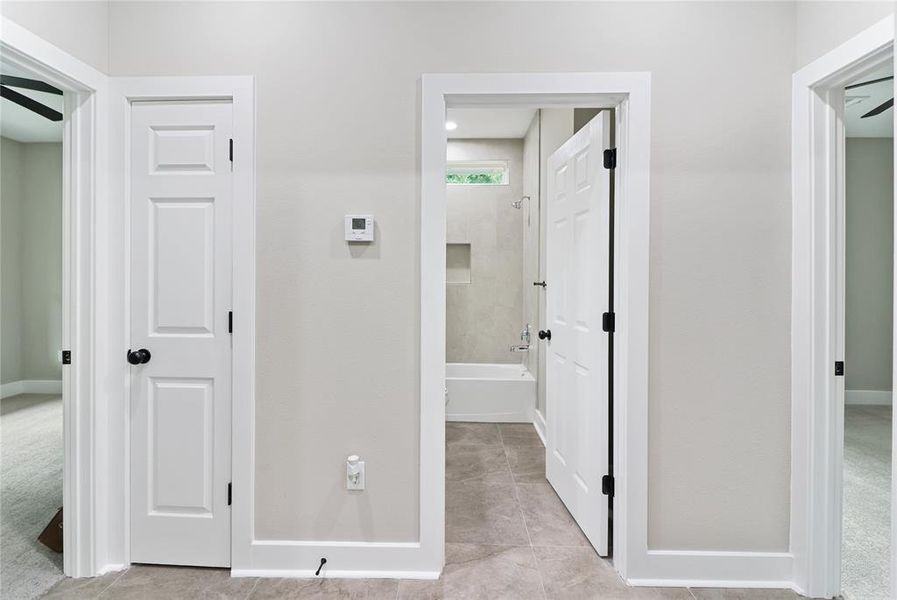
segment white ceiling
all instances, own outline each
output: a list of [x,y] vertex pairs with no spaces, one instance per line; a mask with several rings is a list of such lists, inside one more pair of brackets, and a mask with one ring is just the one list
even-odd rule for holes
[[[53,122],[7,99],[0,99],[0,136],[26,143],[45,142],[61,142],[63,130],[62,122]],[[63,96],[17,88],[12,89],[60,112],[63,112]],[[0,74],[29,78],[35,77],[31,74],[8,64],[0,63]]]
[[536,113],[536,108],[504,108],[500,109],[480,108],[448,108],[446,121],[456,122],[458,126],[455,130],[446,132],[449,139],[517,139],[525,137],[526,132]]
[[[860,117],[894,96],[894,80],[889,80],[867,86],[846,91],[845,124],[847,137],[893,137],[894,127],[894,107],[876,116],[864,119]],[[893,62],[861,78],[854,83],[869,81],[893,75]]]

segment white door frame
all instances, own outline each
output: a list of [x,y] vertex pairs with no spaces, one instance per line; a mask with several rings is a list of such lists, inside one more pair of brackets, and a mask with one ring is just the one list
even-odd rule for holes
[[792,376],[791,389],[792,419],[791,538],[794,589],[811,597],[832,597],[840,593],[843,446],[843,377],[834,377],[834,361],[843,359],[843,253],[844,165],[843,86],[864,75],[893,55],[895,25],[893,14],[794,74],[793,85],[792,156]]
[[70,577],[93,576],[104,567],[108,546],[100,520],[108,498],[104,470],[104,438],[108,429],[100,417],[106,399],[107,349],[106,325],[101,318],[107,286],[107,276],[102,259],[107,239],[102,223],[107,197],[105,174],[105,121],[108,80],[106,76],[5,18],[0,18],[0,52],[4,61],[30,71],[38,78],[66,92],[63,127],[63,175],[62,268],[63,288],[62,343],[72,354],[72,364],[63,367],[63,425],[64,447],[63,490],[65,515],[63,571]]
[[123,565],[130,564],[129,431],[130,416],[129,371],[125,358],[130,334],[130,289],[127,271],[130,260],[130,224],[129,203],[125,200],[130,197],[130,123],[131,103],[135,101],[196,100],[230,100],[233,104],[234,174],[233,260],[232,411],[232,503],[231,564],[236,569],[250,552],[254,509],[255,318],[255,286],[256,278],[255,237],[255,95],[254,78],[250,76],[214,76],[210,77],[134,77],[110,79],[110,135],[114,151],[110,153],[111,186],[118,198],[112,220],[120,225],[116,245],[122,250],[115,259],[115,268],[121,275],[121,334],[116,352],[119,360],[122,401],[110,409],[108,414],[117,434],[111,442],[110,459],[117,474],[115,481],[117,503],[107,525],[116,533]]
[[447,106],[616,107],[618,156],[617,183],[617,321],[615,363],[615,456],[614,566],[624,579],[642,576],[648,557],[647,536],[648,418],[648,327],[651,73],[540,73],[536,74],[426,74],[422,76],[420,250],[421,287],[420,328],[420,551],[427,568],[440,572],[444,563],[445,491],[445,408],[444,404],[445,348],[446,133],[444,124]]

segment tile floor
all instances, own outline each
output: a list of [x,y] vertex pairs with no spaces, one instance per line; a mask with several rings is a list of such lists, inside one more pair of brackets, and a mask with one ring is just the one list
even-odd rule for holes
[[446,513],[446,566],[439,581],[349,580],[231,579],[226,570],[136,566],[127,571],[89,580],[64,580],[44,597],[56,599],[230,599],[287,599],[492,600],[563,599],[774,600],[798,598],[793,592],[777,590],[727,590],[628,588],[618,577],[608,561],[598,558],[544,477],[544,449],[531,425],[447,424]]

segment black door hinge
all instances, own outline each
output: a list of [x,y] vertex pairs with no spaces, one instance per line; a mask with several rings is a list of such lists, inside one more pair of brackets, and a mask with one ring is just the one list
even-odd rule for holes
[[605,149],[603,155],[603,164],[604,168],[609,169],[615,169],[617,162],[617,151],[615,147],[610,149]]
[[62,353],[62,363],[63,365],[67,365],[71,364],[72,357],[71,352],[70,350],[63,350]]
[[228,315],[228,333],[233,333],[233,312],[229,310]]
[[613,497],[614,495],[614,477],[611,475],[604,475],[602,478],[602,494]]
[[232,483],[229,482],[227,486],[227,504],[228,506],[232,505]]
[[602,316],[602,328],[604,332],[615,332],[615,313],[611,312],[605,312]]
[[233,139],[229,139],[229,158],[230,162],[233,162],[233,154],[234,146]]
[[835,376],[844,376],[844,361],[836,361],[835,364]]

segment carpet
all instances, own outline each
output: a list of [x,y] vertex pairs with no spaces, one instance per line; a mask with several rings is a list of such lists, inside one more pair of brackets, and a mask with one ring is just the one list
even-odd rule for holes
[[26,394],[0,399],[0,597],[12,600],[26,600],[40,596],[63,578],[61,554],[54,553],[36,540],[62,503],[63,481],[63,416],[61,395]]
[[842,592],[845,600],[884,600],[888,598],[890,549],[891,415],[891,407],[877,406],[847,406],[845,414],[844,492],[842,564]]

